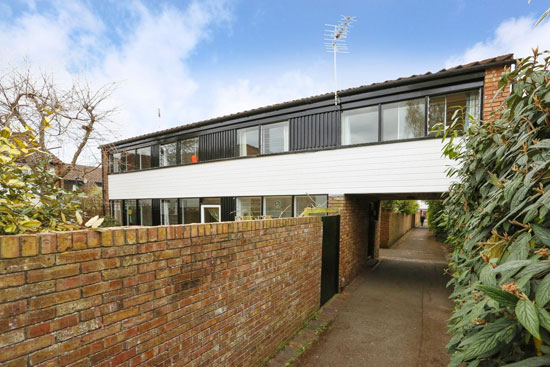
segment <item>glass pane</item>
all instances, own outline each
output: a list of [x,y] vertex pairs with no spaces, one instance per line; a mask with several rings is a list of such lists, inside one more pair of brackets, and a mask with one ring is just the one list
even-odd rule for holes
[[439,97],[430,97],[429,100],[429,135],[437,135],[437,129],[434,130],[434,127],[439,124],[445,126],[445,107],[446,99],[444,95]]
[[304,212],[306,208],[327,208],[328,202],[328,195],[308,195],[306,196],[295,196],[295,216],[301,216]]
[[242,198],[237,198],[236,203],[236,215],[239,217],[256,217],[261,216],[261,197],[240,197]]
[[262,154],[268,154],[284,152],[289,150],[289,128],[288,121],[279,123],[262,126]]
[[425,134],[425,99],[417,99],[382,105],[382,140],[386,141],[391,140],[405,139],[424,136]]
[[342,117],[342,144],[345,145],[359,144],[373,142],[378,142],[378,105],[369,107],[343,112]]
[[125,200],[124,203],[124,208],[126,219],[125,225],[138,225],[137,208],[137,201],[135,200]]
[[111,217],[115,219],[117,221],[119,225],[122,225],[122,216],[123,218],[122,209],[122,204],[121,200],[112,200],[111,203],[110,213]]
[[201,204],[206,205],[221,205],[221,198],[203,198],[200,200]]
[[152,224],[152,200],[146,200],[148,199],[144,200],[139,200],[140,211],[140,215],[141,219],[140,224],[144,226],[151,226]]
[[215,207],[204,207],[202,208],[204,213],[204,223],[220,222],[220,208],[221,207],[217,206]]
[[110,156],[110,172],[114,173],[121,172],[121,153],[112,153]]
[[248,156],[255,155],[259,154],[259,127],[250,127],[252,128],[241,129],[237,130],[237,142],[238,156]]
[[200,201],[197,197],[192,199],[182,199],[182,220],[184,224],[196,223],[200,223]]
[[126,171],[135,171],[136,167],[136,151],[134,150],[130,150],[128,151],[123,153],[123,157],[124,155],[126,158]]
[[146,148],[141,148],[137,149],[137,162],[136,166],[140,169],[146,169],[151,167],[151,147],[144,147]]
[[264,197],[264,214],[273,218],[277,218],[292,217],[292,196],[275,196],[271,197]]
[[180,141],[181,157],[181,164],[198,163],[198,137],[196,138],[192,138]]
[[160,145],[159,152],[159,164],[162,168],[162,166],[167,166],[176,165],[176,142],[173,143]]
[[161,225],[171,225],[178,224],[178,199],[165,199],[161,201]]

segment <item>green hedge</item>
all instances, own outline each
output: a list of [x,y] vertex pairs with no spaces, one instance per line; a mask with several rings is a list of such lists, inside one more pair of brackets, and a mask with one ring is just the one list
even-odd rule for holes
[[451,187],[441,220],[448,235],[447,241],[454,247],[450,267],[455,307],[450,323],[450,330],[453,336],[448,348],[452,356],[451,366],[550,366],[550,203],[550,57],[548,51],[540,55],[535,51],[534,56],[520,61],[513,72],[504,73],[499,84],[501,90],[513,88],[504,105],[484,122],[472,122],[466,135],[462,137],[451,129],[447,132],[448,142],[444,153],[460,162],[460,168],[449,173],[458,180]]

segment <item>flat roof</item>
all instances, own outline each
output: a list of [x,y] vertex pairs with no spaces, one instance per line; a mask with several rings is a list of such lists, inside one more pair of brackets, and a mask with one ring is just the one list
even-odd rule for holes
[[[445,77],[459,74],[463,74],[502,65],[508,65],[516,63],[512,53],[456,66],[451,68],[443,69],[435,73],[429,72],[423,74],[413,75],[396,79],[359,86],[338,91],[338,96],[345,96],[382,89]],[[200,121],[186,124],[133,137],[120,140],[99,146],[99,148],[137,141],[143,139],[181,131],[182,132],[188,129],[211,125],[212,124],[235,119],[295,106],[332,99],[334,98],[334,91],[322,94],[289,101],[248,110]]]

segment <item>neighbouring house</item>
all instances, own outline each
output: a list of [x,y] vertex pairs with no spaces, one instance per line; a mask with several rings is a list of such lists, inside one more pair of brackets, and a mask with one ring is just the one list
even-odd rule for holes
[[64,189],[73,191],[76,190],[86,191],[94,186],[101,188],[103,184],[102,179],[102,170],[101,166],[76,165],[73,167],[69,164],[61,163],[56,169],[61,178],[60,184]]
[[152,225],[228,221],[250,216],[292,217],[300,215],[307,206],[338,208],[341,214],[340,249],[340,270],[343,285],[351,279],[366,258],[377,256],[379,200],[411,199],[436,199],[447,190],[452,180],[446,173],[448,166],[455,164],[440,154],[444,142],[430,130],[437,124],[448,126],[457,108],[465,113],[462,123],[468,125],[468,115],[485,118],[503,102],[507,90],[494,99],[500,74],[515,62],[510,54],[438,71],[339,91],[337,105],[332,92],[228,115],[118,141],[102,146],[104,209],[124,225]]

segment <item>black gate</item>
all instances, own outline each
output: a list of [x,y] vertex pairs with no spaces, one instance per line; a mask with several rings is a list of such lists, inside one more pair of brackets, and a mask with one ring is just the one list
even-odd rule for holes
[[327,216],[322,217],[323,227],[322,256],[321,289],[321,305],[327,302],[332,296],[338,292],[339,264],[339,248],[340,226],[340,216]]

